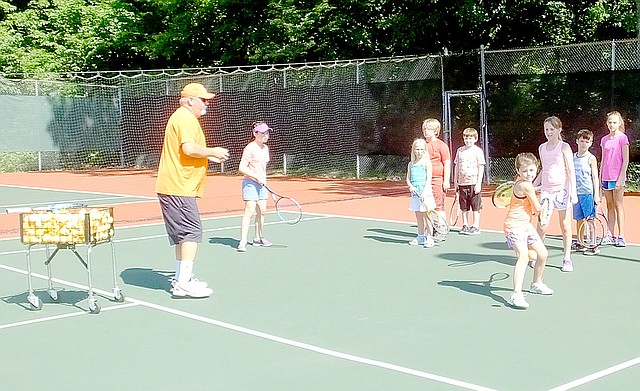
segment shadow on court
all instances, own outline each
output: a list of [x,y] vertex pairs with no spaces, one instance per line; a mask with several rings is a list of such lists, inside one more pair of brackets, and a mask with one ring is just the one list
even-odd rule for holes
[[238,239],[229,237],[210,237],[208,240],[209,244],[220,245],[236,249],[240,241]]
[[168,292],[170,288],[170,283],[169,279],[174,276],[174,271],[160,271],[148,268],[126,268],[119,274],[125,284],[135,286],[151,289],[167,291]]
[[515,258],[510,254],[506,255],[484,254],[465,253],[453,252],[449,252],[440,254],[439,257],[446,260],[453,261],[452,263],[447,266],[455,267],[472,266],[481,263],[494,262],[510,266],[515,265]]
[[487,281],[467,280],[443,280],[438,282],[438,285],[443,286],[456,288],[464,292],[484,296],[489,298],[503,305],[508,305],[508,302],[501,296],[493,292],[500,291],[511,292],[512,288],[496,287],[491,285],[495,282],[505,280],[511,276],[507,273],[502,272],[498,272],[492,274]]
[[[88,297],[88,292],[86,291],[64,290],[56,287],[57,295],[57,300],[52,299],[47,291],[39,290],[34,291],[34,294],[42,301],[44,306],[51,304],[61,304],[75,307],[84,311],[87,310],[86,309],[77,304],[85,301]],[[11,296],[3,297],[2,301],[9,304],[15,304],[27,310],[33,310],[30,305],[27,299],[27,292],[25,292],[20,294]]]
[[[408,241],[407,238],[413,238],[417,235],[413,232],[410,232],[398,230],[378,228],[370,228],[366,231],[388,236],[366,235],[362,237],[365,239],[371,239],[380,242],[385,243],[404,244],[406,245]],[[399,238],[387,237],[389,236],[395,236]]]

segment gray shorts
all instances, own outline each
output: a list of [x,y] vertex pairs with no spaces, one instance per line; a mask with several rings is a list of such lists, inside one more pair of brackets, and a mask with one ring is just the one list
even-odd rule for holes
[[162,194],[158,194],[158,197],[166,229],[171,245],[180,244],[184,242],[191,242],[202,243],[203,230],[196,199],[196,197],[188,197]]

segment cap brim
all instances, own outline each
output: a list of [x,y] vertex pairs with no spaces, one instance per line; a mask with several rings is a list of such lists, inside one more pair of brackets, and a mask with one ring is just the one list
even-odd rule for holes
[[202,94],[197,97],[199,97],[205,99],[211,99],[215,97],[215,94],[211,93],[205,93],[207,94]]

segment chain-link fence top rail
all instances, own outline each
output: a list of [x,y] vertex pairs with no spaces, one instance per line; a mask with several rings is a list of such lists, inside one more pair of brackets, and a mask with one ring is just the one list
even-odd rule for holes
[[624,70],[635,70],[640,69],[640,48],[638,39],[628,40],[588,43],[559,46],[502,50],[484,50],[485,68],[485,74],[489,76],[494,75],[513,75],[590,72]]
[[[235,172],[243,146],[249,141],[250,124],[257,120],[266,120],[276,131],[271,143],[272,157],[271,169],[310,175],[358,176],[358,154],[388,154],[389,150],[404,158],[413,135],[404,129],[418,129],[419,123],[406,124],[407,117],[416,122],[439,107],[440,92],[437,88],[441,73],[439,57],[435,56],[413,57],[260,67],[219,68],[191,70],[126,72],[59,75],[65,81],[0,79],[0,95],[11,99],[5,106],[14,106],[5,111],[14,118],[2,132],[14,135],[14,143],[0,143],[0,150],[15,151],[20,136],[17,125],[27,113],[14,113],[28,98],[41,100],[42,105],[28,105],[48,113],[40,118],[51,118],[64,107],[73,109],[65,111],[66,121],[51,120],[37,128],[52,150],[59,151],[61,168],[75,168],[103,166],[154,167],[157,163],[166,121],[177,106],[177,98],[183,86],[189,82],[199,82],[218,95],[208,114],[202,120],[210,142],[229,147],[233,157],[224,168],[227,172]],[[87,118],[92,116],[111,119],[119,125],[120,133],[109,137],[110,143],[86,130],[87,121],[76,123],[68,118]],[[29,144],[34,137],[22,140],[20,151],[42,151],[42,145]],[[408,116],[398,108],[398,102],[414,101],[412,112]],[[50,137],[52,134],[73,136],[73,141]]]

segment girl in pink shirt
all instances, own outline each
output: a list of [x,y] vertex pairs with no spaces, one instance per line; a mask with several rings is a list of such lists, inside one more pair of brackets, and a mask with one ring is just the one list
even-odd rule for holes
[[[613,244],[618,247],[625,247],[626,243],[624,239],[624,228],[625,222],[623,200],[627,170],[629,162],[629,143],[628,138],[625,132],[624,122],[619,112],[613,111],[607,115],[607,126],[610,132],[601,139],[600,144],[602,151],[602,158],[600,175],[604,197],[606,201],[608,225],[610,235],[603,240],[603,244]],[[611,236],[615,231],[616,223],[618,226],[618,238]]]
[[[536,180],[535,184],[540,185],[540,200],[548,199],[550,212],[557,208],[563,241],[563,258],[562,271],[568,272],[573,271],[573,265],[570,257],[572,238],[572,209],[571,205],[577,203],[577,193],[573,160],[573,153],[569,144],[563,141],[561,136],[562,124],[558,117],[552,116],[544,120],[544,132],[548,141],[539,146],[539,153],[542,169],[540,176]],[[538,233],[544,239],[548,224],[544,225],[538,224]]]
[[264,219],[267,207],[268,192],[265,186],[267,179],[266,167],[270,159],[268,146],[266,144],[269,138],[270,127],[265,122],[256,122],[253,126],[253,140],[244,148],[239,167],[239,172],[244,175],[242,183],[242,193],[245,204],[244,214],[241,223],[241,238],[237,248],[238,252],[245,252],[246,249],[249,227],[252,217],[255,213],[255,237],[252,242],[252,246],[271,246],[271,242],[263,237]]

